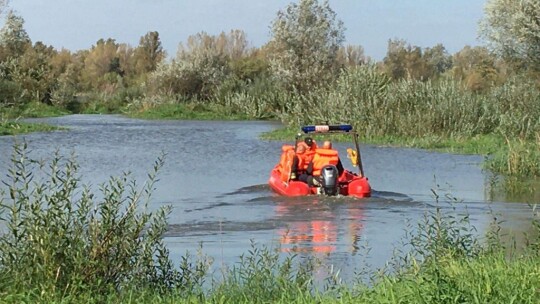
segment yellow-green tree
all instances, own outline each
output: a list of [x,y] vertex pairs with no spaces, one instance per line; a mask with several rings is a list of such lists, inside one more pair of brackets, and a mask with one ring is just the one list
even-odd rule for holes
[[158,64],[166,57],[166,53],[163,49],[159,35],[158,31],[151,31],[146,34],[140,38],[139,45],[135,50],[133,55],[134,57],[134,68],[136,75],[143,76],[155,70]]
[[326,83],[335,77],[339,69],[338,52],[344,40],[344,27],[342,22],[337,19],[337,15],[330,7],[328,1],[321,3],[316,0],[300,0],[299,3],[293,3],[277,13],[277,17],[271,25],[272,35],[269,54],[271,71],[278,81],[289,89],[295,89],[301,92],[308,92],[322,83]]
[[[4,25],[0,30],[0,104],[14,105],[26,102],[31,99],[26,83],[28,70],[20,67],[22,62],[21,57],[32,47],[30,39],[24,27],[24,19],[10,10],[6,16]],[[6,7],[6,2],[0,2],[0,11]],[[40,74],[39,68],[36,73]]]
[[445,47],[441,44],[438,44],[433,47],[429,48],[425,48],[423,52],[423,59],[427,62],[429,69],[429,78],[435,78],[441,75],[447,71],[451,68],[453,64],[452,60],[452,56],[448,53]]
[[111,84],[113,87],[122,69],[119,64],[119,58],[117,54],[118,46],[114,39],[109,39],[105,40],[101,39],[90,50],[85,57],[84,62],[84,68],[82,72],[82,79],[88,90],[95,89],[111,89]]
[[383,61],[383,69],[385,73],[393,79],[397,80],[400,79],[406,79],[427,80],[430,76],[430,69],[428,63],[424,60],[422,50],[420,47],[411,45],[403,40],[395,39],[397,40],[389,40],[388,45],[387,53]]
[[[154,93],[185,98],[197,97],[203,99],[209,99],[220,85],[236,70],[241,75],[244,68],[240,62],[250,53],[245,33],[239,30],[233,30],[228,33],[223,32],[216,36],[203,32],[190,36],[185,44],[180,44],[179,49],[173,62],[160,64],[152,74],[148,82],[150,90]],[[239,65],[232,64],[234,62]]]
[[363,65],[369,62],[370,60],[365,54],[363,46],[358,45],[348,45],[339,48],[337,58],[340,66],[347,67],[354,67],[358,66]]
[[477,46],[477,47],[466,46],[461,50],[453,55],[453,66],[449,73],[455,78],[464,82],[467,88],[473,91],[482,91],[493,86],[497,82],[499,75],[496,65],[496,59],[489,51],[486,47]]
[[510,60],[522,67],[540,71],[540,0],[488,0],[486,5],[484,18],[481,23],[480,32],[481,36],[488,41],[490,48],[507,60]]
[[31,46],[31,41],[28,34],[24,28],[24,19],[20,16],[16,15],[12,10],[7,13],[5,24],[0,31],[0,46],[3,50],[2,52],[4,59],[9,57],[14,58],[21,56],[25,51],[25,50]]

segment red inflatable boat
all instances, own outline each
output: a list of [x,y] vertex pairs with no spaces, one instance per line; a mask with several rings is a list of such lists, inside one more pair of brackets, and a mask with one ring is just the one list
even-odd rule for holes
[[[312,178],[308,182],[299,180],[295,174],[291,174],[293,170],[291,169],[293,156],[299,158],[300,152],[304,153],[304,148],[300,149],[299,145],[303,144],[301,132],[296,136],[295,145],[283,145],[281,158],[279,163],[272,169],[268,183],[274,192],[284,196],[302,196],[314,194],[333,195],[339,195],[359,197],[367,197],[371,196],[371,188],[367,178],[364,174],[360,154],[358,139],[358,135],[353,129],[351,125],[318,125],[316,126],[306,126],[302,127],[302,131],[306,134],[311,134],[315,135],[320,134],[326,135],[343,134],[347,134],[351,136],[356,149],[349,148],[347,151],[348,157],[354,166],[358,168],[358,173],[354,173],[346,169],[339,170],[335,167],[343,166],[340,164],[336,166],[337,160],[341,161],[337,155],[337,151],[332,149],[319,148],[315,147],[311,152],[313,156],[307,158],[311,164],[315,163],[320,168],[316,168],[312,173]],[[300,171],[309,165],[306,163],[300,166]],[[329,163],[324,163],[327,158]],[[307,138],[311,141],[311,137]]]

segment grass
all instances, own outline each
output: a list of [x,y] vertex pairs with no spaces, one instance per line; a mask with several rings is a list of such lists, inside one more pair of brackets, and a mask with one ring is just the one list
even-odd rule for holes
[[540,151],[540,90],[534,82],[529,79],[517,77],[510,79],[502,85],[482,94],[473,93],[465,89],[462,83],[449,79],[425,82],[409,80],[392,82],[370,66],[344,71],[336,82],[324,88],[318,88],[302,96],[296,95],[289,96],[287,101],[282,102],[286,111],[281,112],[281,119],[294,129],[303,124],[319,124],[323,122],[352,124],[365,142],[388,143],[462,153],[499,154],[502,161],[494,163],[488,167],[496,173],[528,177],[540,175],[540,168],[536,151]]
[[[366,143],[371,143],[432,149],[445,152],[489,155],[490,160],[487,168],[495,173],[507,176],[540,177],[540,90],[537,83],[523,75],[510,76],[504,83],[479,94],[466,89],[462,82],[444,77],[436,81],[422,81],[408,80],[392,81],[373,66],[367,65],[361,67],[346,69],[332,82],[302,94],[292,91],[287,91],[269,79],[234,85],[234,81],[230,84],[209,88],[211,93],[202,100],[194,97],[162,95],[146,96],[141,88],[127,88],[112,96],[99,93],[88,94],[87,101],[76,107],[85,113],[116,113],[121,112],[133,117],[151,119],[243,120],[252,119],[279,119],[292,129],[264,135],[267,139],[284,138],[292,140],[299,125],[326,122],[352,124]],[[31,110],[39,105],[34,105],[20,112],[23,117],[38,115],[57,115],[47,109]]]
[[170,119],[193,120],[244,120],[248,119],[247,115],[242,114],[232,113],[226,109],[217,105],[211,105],[199,103],[177,103],[173,104],[161,104],[146,108],[141,108],[134,110],[129,110],[126,114],[131,117],[146,119]]
[[473,259],[469,258],[440,257],[436,265],[424,265],[417,271],[394,277],[385,277],[371,289],[370,288],[357,298],[357,303],[534,303],[540,300],[538,287],[540,283],[540,274],[536,265],[539,261],[538,257],[526,256],[510,259],[499,253],[485,254]]
[[66,115],[71,113],[66,110],[39,102],[30,102],[21,106],[15,107],[0,107],[0,112],[5,119],[14,119],[19,117],[30,118],[54,117]]
[[30,118],[53,117],[69,114],[67,111],[51,106],[46,105],[42,103],[34,102],[23,105],[20,107],[0,107],[0,136],[7,135],[16,135],[34,132],[48,132],[63,129],[58,127],[40,123],[30,123],[18,121],[20,117]]
[[3,182],[6,187],[0,198],[0,214],[5,225],[0,241],[0,301],[7,303],[35,302],[60,303],[338,303],[538,303],[540,299],[540,223],[537,211],[532,208],[534,233],[523,248],[516,248],[501,240],[501,225],[494,218],[486,235],[479,235],[469,221],[469,216],[450,208],[441,208],[441,204],[460,204],[459,200],[448,196],[441,197],[433,190],[437,204],[424,214],[423,219],[408,228],[403,240],[409,250],[395,256],[389,269],[383,269],[366,284],[361,276],[354,282],[343,283],[336,272],[329,272],[322,285],[317,284],[314,267],[318,261],[293,255],[283,256],[280,251],[253,244],[251,249],[239,258],[238,262],[223,269],[221,273],[208,273],[210,261],[203,257],[195,260],[186,254],[179,263],[173,263],[163,242],[163,234],[167,228],[168,206],[151,212],[147,207],[159,169],[164,165],[160,156],[149,173],[149,180],[140,186],[127,175],[112,178],[95,194],[79,183],[78,166],[73,157],[63,157],[57,153],[47,162],[28,158],[28,146],[23,142],[13,148],[11,166]]
[[[486,155],[496,153],[504,144],[504,139],[493,135],[480,135],[469,138],[464,137],[450,138],[439,136],[427,136],[420,138],[411,138],[392,136],[380,136],[365,138],[360,133],[360,139],[361,143],[383,146],[405,147],[420,148],[443,152],[466,154],[475,154]],[[272,140],[293,141],[300,128],[285,127],[261,134],[261,139]],[[335,141],[350,141],[350,136],[334,136],[328,137]],[[320,136],[324,137],[324,133]]]
[[0,136],[9,135],[16,135],[29,133],[36,132],[48,132],[52,131],[61,130],[61,128],[45,124],[41,124],[20,122],[5,121],[0,123]]

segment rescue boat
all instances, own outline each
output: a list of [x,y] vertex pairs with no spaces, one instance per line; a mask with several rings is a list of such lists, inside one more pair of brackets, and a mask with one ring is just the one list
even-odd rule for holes
[[[371,187],[367,178],[364,174],[361,158],[358,140],[358,135],[353,129],[352,125],[313,125],[300,128],[304,134],[300,133],[296,136],[294,145],[283,145],[281,157],[278,163],[271,171],[268,183],[273,191],[284,196],[302,196],[319,194],[332,196],[337,195],[350,196],[363,198],[371,196]],[[325,135],[346,134],[351,135],[355,149],[351,148],[347,148],[347,156],[355,167],[359,168],[357,173],[344,169],[340,174],[334,161],[330,161],[314,171],[313,176],[314,183],[308,183],[304,181],[297,180],[295,176],[291,176],[292,160],[297,153],[299,143],[302,143],[301,138],[311,134],[316,135],[321,134]],[[327,149],[314,148],[313,154],[332,153]],[[335,155],[327,159],[331,160],[335,159],[339,160],[336,150]]]

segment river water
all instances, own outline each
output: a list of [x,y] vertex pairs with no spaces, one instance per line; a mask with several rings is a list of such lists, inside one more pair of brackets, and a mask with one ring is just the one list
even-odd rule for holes
[[[345,272],[368,265],[374,269],[382,266],[392,257],[394,249],[400,249],[406,231],[423,218],[425,212],[439,207],[449,210],[454,207],[459,214],[469,213],[471,222],[481,235],[487,229],[495,214],[503,223],[504,232],[519,237],[530,229],[531,210],[527,201],[518,202],[492,201],[490,176],[481,170],[482,156],[444,154],[420,150],[360,145],[365,173],[374,189],[372,197],[367,199],[306,197],[298,198],[286,198],[275,195],[266,184],[271,168],[277,163],[283,142],[260,140],[259,134],[281,127],[276,122],[173,121],[153,121],[139,120],[113,115],[73,115],[63,117],[32,120],[67,127],[67,131],[24,135],[34,157],[48,159],[57,148],[64,156],[75,151],[84,183],[96,186],[112,176],[118,176],[127,171],[142,185],[153,163],[162,152],[166,153],[165,165],[159,174],[159,181],[151,203],[153,207],[172,205],[173,209],[166,238],[173,259],[177,260],[188,251],[194,253],[202,243],[203,252],[214,259],[216,265],[231,264],[238,261],[238,256],[250,250],[252,242],[287,252],[316,257],[325,263]],[[0,169],[5,173],[15,137],[0,136]],[[352,165],[345,159],[347,144],[335,143],[346,167],[352,170]],[[448,193],[456,203],[451,205],[444,202]],[[442,198],[437,202],[432,189]]]

